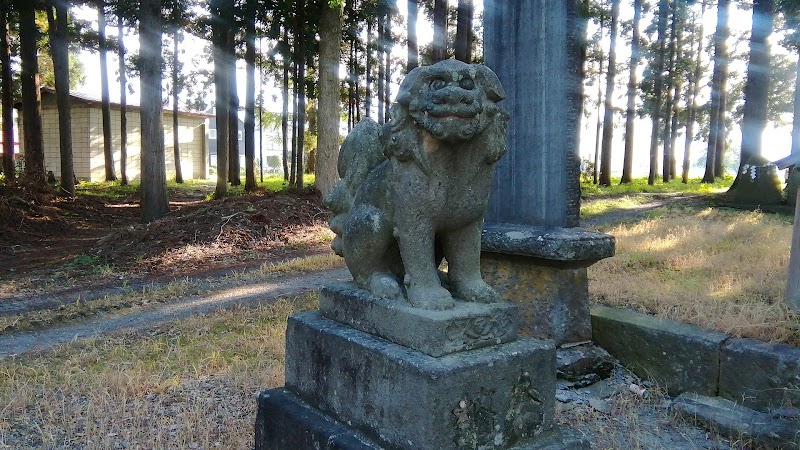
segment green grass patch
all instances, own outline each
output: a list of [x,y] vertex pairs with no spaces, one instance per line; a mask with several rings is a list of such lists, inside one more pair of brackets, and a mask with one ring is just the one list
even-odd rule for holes
[[[138,198],[140,191],[140,181],[135,181],[123,186],[118,180],[111,182],[80,182],[76,187],[76,194],[100,198],[109,200],[132,199]],[[176,183],[173,178],[167,181],[168,196],[195,196],[208,200],[212,199],[216,185],[216,181],[212,179],[206,180],[187,180],[182,183]],[[289,186],[281,174],[265,175],[262,183],[257,176],[257,184],[260,189],[271,192],[277,192],[289,189]],[[246,195],[243,179],[240,186],[228,186],[228,196]],[[315,174],[304,174],[304,187],[312,187],[315,182]]]
[[[265,176],[263,182],[260,182],[258,176],[256,177],[258,187],[266,191],[277,192],[290,189],[288,181],[284,181],[282,174],[272,174],[274,175]],[[244,182],[238,186],[228,186],[228,196],[232,196],[245,195]],[[303,179],[304,188],[314,186],[315,180],[314,174],[304,174]],[[213,188],[211,194],[213,196]]]
[[652,201],[652,198],[638,194],[632,194],[630,195],[624,195],[620,197],[600,197],[581,204],[581,208],[580,215],[582,220],[590,219],[602,215],[621,210],[626,210],[637,209],[642,205]]
[[728,189],[733,182],[733,178],[729,176],[722,179],[718,179],[715,183],[702,183],[700,178],[689,179],[687,184],[682,183],[680,179],[675,179],[667,183],[657,180],[653,185],[649,185],[646,177],[638,178],[634,179],[631,183],[620,184],[620,178],[612,178],[612,182],[611,186],[602,186],[590,183],[581,183],[582,197],[587,199],[619,196],[627,194],[645,193],[682,194],[709,194],[718,193]]
[[139,181],[125,185],[121,185],[120,181],[106,182],[86,182],[80,181],[75,187],[75,191],[76,195],[82,195],[114,200],[138,197],[140,189]]

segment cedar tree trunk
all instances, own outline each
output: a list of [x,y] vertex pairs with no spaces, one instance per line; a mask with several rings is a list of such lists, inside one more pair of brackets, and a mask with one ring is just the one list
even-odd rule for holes
[[142,222],[146,223],[160,218],[169,212],[166,181],[165,154],[162,115],[162,53],[162,29],[161,2],[157,0],[141,0],[139,14],[140,28],[139,32],[140,52],[141,111],[141,202]]
[[57,107],[59,118],[58,123],[60,156],[61,190],[69,196],[74,196],[74,190],[75,186],[74,177],[70,103],[69,72],[67,24],[67,6],[64,2],[51,0],[46,6],[49,31],[51,55],[53,63],[55,82]]
[[623,170],[621,178],[621,183],[628,183],[632,182],[633,149],[634,139],[634,125],[636,112],[635,107],[635,100],[638,87],[637,74],[637,69],[641,58],[640,51],[640,35],[639,26],[641,18],[642,0],[634,0],[633,6],[634,10],[634,14],[631,47],[631,57],[629,71],[629,77],[627,95],[627,103],[624,146],[624,153]]
[[339,72],[342,6],[333,7],[323,4],[320,25],[320,56],[318,134],[317,154],[315,172],[315,184],[324,199],[333,190],[334,185],[338,179],[337,168],[339,141],[340,95],[338,70]]

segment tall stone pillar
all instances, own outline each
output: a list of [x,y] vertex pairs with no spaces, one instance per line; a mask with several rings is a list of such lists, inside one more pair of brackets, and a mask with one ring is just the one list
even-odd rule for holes
[[511,115],[508,133],[508,154],[497,163],[485,224],[482,246],[482,269],[486,280],[519,306],[521,315],[520,333],[554,340],[557,345],[573,344],[591,340],[586,267],[614,253],[614,237],[579,229],[580,198],[578,140],[582,94],[581,81],[581,34],[585,28],[579,20],[579,0],[522,0],[517,2],[487,0],[485,4],[485,62],[498,76],[508,96],[503,103]]
[[578,226],[580,201],[578,142],[580,106],[582,97],[578,0],[524,0],[513,2],[498,0],[486,0],[485,5],[484,34],[485,62],[498,76],[508,96],[502,103],[511,115],[508,137],[508,153],[497,163],[491,198],[485,221],[560,227],[574,227]]

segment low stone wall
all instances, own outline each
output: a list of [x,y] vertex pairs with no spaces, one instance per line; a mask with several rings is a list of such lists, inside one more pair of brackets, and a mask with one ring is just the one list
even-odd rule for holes
[[686,391],[708,396],[718,396],[759,411],[800,407],[800,349],[783,344],[771,344],[751,339],[735,338],[720,332],[620,309],[604,307],[594,307],[590,310],[594,341],[639,376],[650,379],[662,386],[674,397]]

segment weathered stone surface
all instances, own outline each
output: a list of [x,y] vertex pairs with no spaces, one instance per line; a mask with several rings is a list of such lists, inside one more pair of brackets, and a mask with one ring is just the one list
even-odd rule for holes
[[571,431],[567,429],[559,427],[554,427],[554,429],[544,433],[536,438],[535,441],[515,448],[512,450],[590,450],[592,445],[586,440],[578,437]]
[[[495,162],[505,153],[508,113],[496,104],[506,96],[495,74],[485,66],[467,64],[454,60],[444,60],[433,65],[414,68],[401,83],[391,116],[377,140],[372,125],[357,127],[351,134],[365,134],[345,141],[338,166],[341,179],[325,201],[334,214],[329,224],[337,236],[332,244],[333,249],[343,257],[357,284],[379,298],[408,299],[413,306],[436,310],[453,308],[453,294],[462,300],[489,303],[502,300],[483,280],[479,271],[480,238]],[[448,290],[441,285],[437,268],[444,256],[449,263]],[[378,152],[386,156],[382,161],[375,156]]]
[[729,336],[723,333],[620,309],[594,306],[591,310],[592,325],[594,341],[605,349],[625,366],[642,378],[650,379],[667,389],[670,395],[678,395],[684,392],[693,392],[705,395],[716,395],[718,391],[719,363],[720,347]]
[[785,344],[770,344],[752,339],[731,339],[722,347],[720,362],[720,396],[738,402],[747,407],[763,411],[768,409],[790,407],[800,407],[800,349],[791,347]]
[[557,377],[563,379],[575,382],[577,386],[587,386],[609,377],[614,368],[614,358],[605,350],[591,343],[571,346],[557,349]]
[[485,279],[496,288],[500,295],[516,304],[520,311],[519,334],[552,340],[558,345],[569,342],[580,342],[590,340],[592,335],[588,299],[588,280],[585,268],[552,267],[532,258],[484,252],[481,256],[481,270]]
[[255,432],[255,450],[312,450],[380,450],[381,447],[371,442],[367,438],[326,416],[281,387],[262,392],[259,396]]
[[476,350],[435,358],[362,332],[323,317],[314,311],[291,316],[287,328],[286,388],[314,407],[389,448],[430,449],[444,450],[474,448],[503,449],[521,445],[552,427],[555,385],[555,351],[551,343],[527,339]]
[[580,204],[578,141],[582,96],[581,73],[581,44],[583,40],[579,1],[531,0],[522,2],[508,1],[486,1],[484,13],[484,57],[487,66],[494,70],[509,95],[504,104],[511,114],[509,125],[508,155],[497,164],[486,221],[561,227],[574,227],[578,225]]
[[323,316],[435,357],[457,352],[508,342],[516,339],[517,319],[517,308],[509,302],[487,304],[457,301],[453,309],[438,311],[417,308],[404,301],[374,298],[370,294],[351,283],[326,286],[322,289],[320,295],[320,311]]
[[800,447],[800,422],[792,420],[781,419],[744,407],[737,403],[718,397],[709,397],[685,392],[675,399],[672,408],[687,420],[696,422],[709,429],[738,442],[750,440],[748,448],[787,449]]
[[487,252],[534,257],[549,260],[571,262],[587,266],[601,259],[613,256],[615,251],[615,240],[613,236],[577,228],[548,227],[528,225],[519,225],[500,223],[487,223],[484,227],[482,238],[482,251]]
[[[255,450],[380,450],[387,447],[382,447],[344,425],[323,414],[284,389],[278,388],[265,391],[259,396],[256,424]],[[554,427],[550,430],[542,433],[532,442],[526,442],[509,450],[591,450],[589,442],[576,436],[572,431],[559,427]],[[426,450],[419,447],[398,447],[410,450]]]

